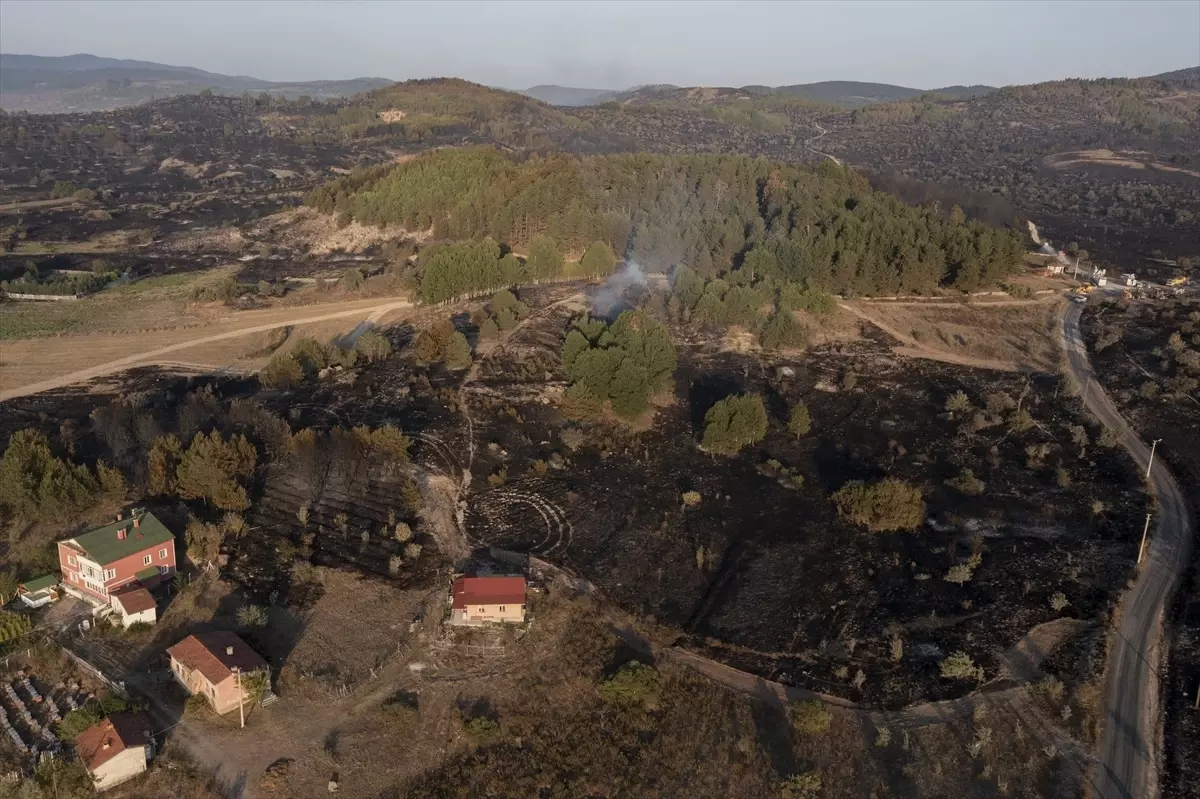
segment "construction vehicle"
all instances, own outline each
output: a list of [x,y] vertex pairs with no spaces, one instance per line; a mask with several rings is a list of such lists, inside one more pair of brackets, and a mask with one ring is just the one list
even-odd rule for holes
[[1082,295],[1086,295],[1091,293],[1095,290],[1095,286],[1091,284],[1082,284],[1075,289],[1076,293]]
[[1180,276],[1167,281],[1167,285],[1174,288],[1180,288],[1186,286],[1189,281],[1189,276]]

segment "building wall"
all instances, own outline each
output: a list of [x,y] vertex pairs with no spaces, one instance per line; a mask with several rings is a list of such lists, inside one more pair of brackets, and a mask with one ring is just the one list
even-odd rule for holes
[[513,623],[519,623],[524,621],[524,604],[518,605],[471,605],[464,609],[455,609],[452,613],[452,622],[460,624],[480,624],[486,622]]
[[237,681],[232,675],[214,687],[200,672],[189,669],[172,657],[171,662],[171,669],[188,692],[192,694],[200,693],[206,696],[218,714],[224,714],[237,709],[239,697]]
[[[168,577],[176,571],[175,543],[173,539],[164,543],[151,545],[136,553],[109,564],[97,564],[77,554],[63,543],[59,544],[59,559],[63,582],[96,599],[107,603],[109,592],[135,580],[135,574],[150,565],[157,568]],[[89,568],[99,576],[92,577],[87,574]],[[103,577],[107,571],[111,576]],[[148,556],[150,563],[145,563]]]
[[152,624],[156,623],[156,608],[151,608],[137,613],[125,614],[121,612],[118,605],[114,601],[114,607],[118,607],[118,613],[121,614],[123,627],[127,629],[133,624],[141,622]]
[[105,763],[92,774],[97,790],[104,790],[131,778],[147,770],[146,746],[134,746],[120,753]]

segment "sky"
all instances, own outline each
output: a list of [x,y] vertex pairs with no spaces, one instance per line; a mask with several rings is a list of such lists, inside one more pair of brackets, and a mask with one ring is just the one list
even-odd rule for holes
[[1073,77],[1138,77],[1200,64],[1200,0],[933,2],[619,2],[615,0],[480,2],[385,2],[381,0],[273,0],[269,2],[104,0],[0,0],[0,52],[44,55],[89,54],[160,62],[279,81],[377,77],[397,80],[450,75],[494,86],[520,88],[546,83],[595,88],[621,88],[650,83],[685,85],[777,85],[832,80],[863,80],[926,89],[955,84],[1007,85]]

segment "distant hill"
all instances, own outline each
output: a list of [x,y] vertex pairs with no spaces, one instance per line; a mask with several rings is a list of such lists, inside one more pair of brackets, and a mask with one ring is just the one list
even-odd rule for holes
[[23,110],[38,113],[54,113],[100,111],[136,105],[152,99],[194,93],[207,89],[219,94],[266,93],[294,98],[304,95],[320,98],[347,96],[391,84],[387,79],[363,78],[336,81],[274,82],[246,76],[230,76],[189,67],[80,54],[58,57],[0,53],[0,108],[10,111]]
[[622,91],[582,89],[550,85],[532,87],[522,93],[553,105],[568,106],[588,106],[610,101],[632,104],[661,101],[687,101],[707,103],[777,94],[850,108],[855,108],[877,103],[907,100],[926,94],[934,93],[957,99],[969,99],[996,91],[995,87],[958,85],[926,90],[886,84],[849,81],[829,81],[823,82],[782,86],[749,85],[738,88],[722,87],[681,87],[670,84],[650,84]]
[[[992,86],[952,86],[936,89],[925,90],[887,84],[850,81],[827,81],[815,83],[780,86],[767,90],[774,93],[780,93],[807,99],[850,107],[859,107],[876,103],[906,100],[925,94],[935,93],[962,99],[985,95],[997,90]],[[752,87],[758,89],[766,87]]]
[[523,94],[551,105],[571,107],[594,105],[608,101],[618,94],[616,90],[582,88],[553,85],[537,85],[519,92]]

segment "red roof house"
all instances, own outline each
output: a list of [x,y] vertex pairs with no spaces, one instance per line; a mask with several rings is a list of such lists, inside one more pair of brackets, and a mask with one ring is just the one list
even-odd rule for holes
[[75,740],[75,750],[93,779],[96,790],[103,790],[125,781],[146,770],[147,762],[153,753],[152,726],[150,719],[142,713],[116,713],[80,733]]
[[523,576],[489,576],[485,577],[459,577],[454,582],[452,590],[450,623],[461,625],[477,625],[489,622],[519,623],[525,620],[526,582]]

